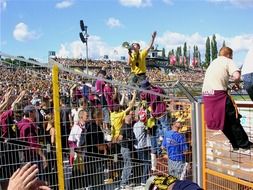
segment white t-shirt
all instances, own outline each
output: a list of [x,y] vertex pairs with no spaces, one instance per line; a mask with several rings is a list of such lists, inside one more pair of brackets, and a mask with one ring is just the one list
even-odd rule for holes
[[251,47],[251,48],[248,52],[245,59],[243,66],[241,72],[242,70],[242,75],[246,74],[253,73],[253,47]]
[[79,147],[82,141],[81,136],[82,138],[82,133],[84,126],[81,126],[77,124],[73,124],[75,125],[71,128],[70,136],[69,134],[68,141],[76,142],[77,147]]
[[75,108],[71,110],[71,115],[73,118],[74,123],[77,123],[79,119],[78,116],[79,111],[83,109],[82,108],[78,108],[78,109]]
[[211,93],[215,90],[227,90],[229,78],[235,71],[239,71],[239,69],[235,64],[233,61],[233,60],[223,56],[220,56],[213,61],[212,61],[206,71],[204,80],[203,84],[202,93],[205,94]]
[[137,149],[140,149],[148,147],[152,146],[151,145],[151,140],[149,135],[145,130],[145,126],[143,122],[139,121],[135,123],[133,127],[133,131],[136,139],[137,139],[137,145],[135,145],[136,150]]

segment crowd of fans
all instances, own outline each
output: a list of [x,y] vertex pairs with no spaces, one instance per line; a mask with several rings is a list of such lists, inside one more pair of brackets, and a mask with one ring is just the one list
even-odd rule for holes
[[[104,81],[103,79],[120,81],[124,84],[128,84],[129,69],[119,62],[89,61],[89,66],[96,66],[90,71],[101,79],[93,81],[67,72],[60,72],[59,76],[60,82],[60,97],[61,139],[63,151],[63,159],[68,161],[73,168],[69,188],[73,189],[97,185],[96,179],[89,175],[85,162],[88,162],[86,154],[91,153],[97,156],[104,155],[121,154],[124,165],[121,176],[110,173],[109,178],[120,178],[120,185],[122,189],[130,183],[130,177],[133,172],[131,168],[133,165],[132,160],[143,160],[141,172],[137,176],[143,176],[139,183],[144,184],[151,170],[156,171],[156,158],[162,154],[162,148],[167,149],[168,145],[163,140],[165,133],[171,129],[170,125],[181,121],[171,120],[169,102],[163,97],[141,91],[133,91]],[[37,163],[41,180],[45,181],[53,189],[57,189],[55,147],[56,141],[55,136],[53,96],[51,74],[50,70],[46,68],[36,69],[31,69],[23,67],[11,67],[1,66],[0,110],[1,142],[0,163],[1,178],[5,180],[11,177],[12,173],[25,162]],[[139,87],[142,89],[161,94],[166,95],[165,91],[160,87],[155,85],[156,82],[165,82],[171,80],[199,80],[203,79],[203,73],[199,72],[194,74],[178,70],[173,71],[169,75],[157,68],[149,68],[147,72],[148,81],[143,81]],[[55,59],[64,65],[76,65],[83,64],[82,60]],[[174,153],[182,154],[190,148],[184,140],[185,146],[184,150],[174,150]],[[110,164],[106,164],[105,169],[110,169]],[[80,176],[86,176],[85,179],[80,180]],[[184,158],[180,156],[180,161],[184,162]]]

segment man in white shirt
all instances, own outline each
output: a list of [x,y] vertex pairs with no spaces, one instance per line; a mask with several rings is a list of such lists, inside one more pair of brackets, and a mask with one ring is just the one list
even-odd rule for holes
[[253,101],[253,47],[251,47],[248,52],[245,59],[241,72],[242,72],[243,79],[244,83],[244,87],[246,90],[252,101]]
[[219,53],[219,56],[211,62],[205,74],[205,78],[203,84],[202,92],[203,98],[203,103],[205,107],[204,112],[205,119],[207,128],[214,130],[221,130],[224,134],[229,140],[234,150],[238,150],[240,148],[245,149],[249,149],[253,148],[253,143],[249,141],[249,139],[240,122],[241,115],[238,112],[237,108],[236,108],[230,95],[228,94],[227,89],[228,83],[231,76],[234,81],[236,85],[240,82],[241,75],[239,69],[233,61],[233,50],[228,47],[222,47]]

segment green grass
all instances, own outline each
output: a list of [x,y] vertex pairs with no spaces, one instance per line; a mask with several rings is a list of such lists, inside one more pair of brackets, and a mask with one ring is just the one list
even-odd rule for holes
[[251,101],[250,97],[247,95],[232,95],[233,99],[237,101]]

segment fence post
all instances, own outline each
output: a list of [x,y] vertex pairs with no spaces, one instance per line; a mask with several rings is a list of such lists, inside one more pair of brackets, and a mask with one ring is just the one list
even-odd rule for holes
[[56,149],[57,167],[57,173],[59,186],[59,190],[64,190],[64,175],[63,168],[62,149],[61,139],[60,120],[60,114],[59,95],[59,85],[58,74],[59,70],[57,65],[54,65],[52,70],[52,74],[53,92],[53,96],[54,114],[54,123],[56,131]]
[[202,158],[203,151],[202,146],[203,142],[202,135],[203,131],[202,130],[202,120],[201,107],[201,103],[197,102],[193,102],[195,103],[192,103],[192,145],[192,159],[193,165],[192,169],[193,175],[193,181],[197,183],[201,186],[203,186],[203,180],[202,176],[203,172],[202,170],[203,162],[203,156]]

